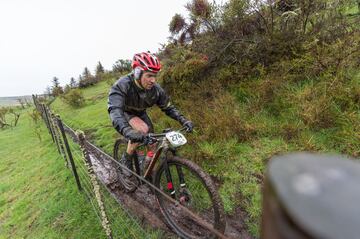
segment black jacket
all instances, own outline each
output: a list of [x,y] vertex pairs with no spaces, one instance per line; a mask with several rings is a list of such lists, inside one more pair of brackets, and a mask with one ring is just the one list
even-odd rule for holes
[[128,112],[131,114],[140,115],[147,112],[145,110],[155,104],[170,117],[178,121],[182,124],[188,120],[170,103],[169,97],[157,82],[150,90],[145,90],[139,87],[135,82],[133,75],[130,74],[120,78],[110,89],[108,100],[108,111],[114,127],[117,131],[126,137],[126,132],[132,129],[124,116],[124,112]]

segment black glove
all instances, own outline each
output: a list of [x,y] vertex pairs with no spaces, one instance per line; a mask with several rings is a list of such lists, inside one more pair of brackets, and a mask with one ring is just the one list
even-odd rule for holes
[[158,141],[154,138],[148,135],[146,136],[145,136],[142,142],[145,144],[143,145],[151,145],[157,142]]
[[192,122],[191,121],[187,121],[183,123],[183,125],[186,129],[186,132],[192,132],[193,128],[194,127]]
[[145,137],[145,135],[139,131],[133,129],[128,132],[127,132],[126,136],[132,143],[136,143],[143,142],[143,141]]

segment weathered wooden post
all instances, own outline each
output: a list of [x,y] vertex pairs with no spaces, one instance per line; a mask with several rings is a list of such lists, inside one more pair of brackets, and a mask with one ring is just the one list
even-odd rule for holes
[[59,128],[59,129],[61,133],[66,150],[67,154],[73,174],[75,178],[76,183],[79,190],[82,190],[81,184],[79,178],[73,158],[70,148],[65,132],[62,121],[59,115],[56,116],[56,117]]
[[50,127],[52,130],[53,137],[54,139],[55,144],[56,142],[57,149],[60,155],[62,155],[59,144],[59,140],[56,127],[54,123],[53,114],[48,107],[46,107],[47,111],[47,113],[49,120]]
[[65,151],[64,142],[63,144],[63,139],[58,123],[57,118],[52,112],[51,114],[53,121],[53,123],[58,141],[60,152],[60,153],[63,157],[64,158],[66,167],[68,167],[68,164],[67,155]]
[[266,175],[264,189],[262,222],[261,239],[293,239],[314,238],[318,239],[323,238],[334,239],[338,238],[347,239],[357,239],[360,235],[360,209],[359,205],[360,197],[360,163],[343,156],[305,153],[297,153],[276,157],[271,160]]
[[43,104],[42,103],[42,108],[45,118],[44,118],[50,134],[52,138],[53,142],[55,142],[54,136],[53,134],[53,130],[51,126],[49,117],[46,106]]

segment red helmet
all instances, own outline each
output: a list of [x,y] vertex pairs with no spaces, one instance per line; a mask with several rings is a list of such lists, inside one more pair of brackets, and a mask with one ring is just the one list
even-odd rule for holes
[[134,55],[133,60],[131,65],[134,70],[136,67],[140,67],[142,70],[156,73],[160,71],[161,67],[160,61],[158,59],[155,55],[147,52],[143,52]]

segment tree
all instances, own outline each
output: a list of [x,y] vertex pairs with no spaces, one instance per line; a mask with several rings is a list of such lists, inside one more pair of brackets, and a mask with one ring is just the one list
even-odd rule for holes
[[193,0],[184,7],[190,12],[190,17],[187,22],[180,14],[175,14],[172,19],[169,25],[169,30],[172,35],[172,39],[176,42],[183,44],[191,42],[195,38],[197,34],[209,30],[213,32],[217,32],[216,31],[215,17],[213,17],[213,6],[206,0]]
[[25,109],[25,103],[26,103],[22,98],[18,98],[17,100],[19,104],[20,104],[22,109]]
[[60,85],[59,80],[56,76],[52,78],[54,79],[52,81],[53,83],[53,87],[59,87]]
[[100,61],[99,61],[96,67],[95,72],[95,78],[98,83],[100,81],[102,77],[105,72],[104,68],[101,63]]
[[76,81],[74,77],[71,77],[69,86],[71,87],[69,88],[73,88],[72,89],[77,87],[77,85]]
[[12,126],[16,127],[20,116],[20,113],[16,113],[13,108],[10,108],[9,111],[9,113],[14,115],[14,125]]
[[4,128],[6,126],[12,126],[6,122],[6,117],[4,116],[8,113],[9,109],[10,108],[5,107],[1,107],[0,110],[0,128]]
[[89,87],[87,86],[94,85],[96,83],[96,79],[95,78],[88,69],[89,68],[85,67],[83,72],[81,76],[79,78],[79,87],[82,88]]
[[184,29],[187,24],[186,24],[185,20],[182,15],[178,14],[175,14],[172,19],[169,25],[169,29],[170,33],[174,35],[178,34]]
[[97,67],[96,65],[95,74],[97,76],[105,72],[104,68],[99,60]]
[[58,96],[62,94],[63,94],[63,90],[61,86],[60,87],[59,79],[57,77],[53,77],[52,83],[53,81],[52,94],[54,96]]
[[112,68],[113,68],[113,72],[127,72],[131,71],[131,60],[128,60],[120,59],[116,61]]
[[71,89],[70,85],[68,84],[67,83],[64,87],[64,94],[67,94]]

